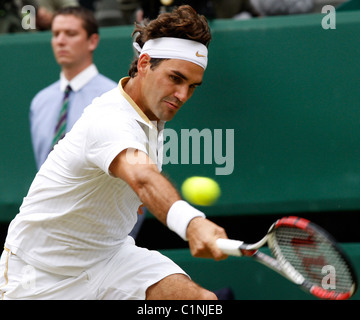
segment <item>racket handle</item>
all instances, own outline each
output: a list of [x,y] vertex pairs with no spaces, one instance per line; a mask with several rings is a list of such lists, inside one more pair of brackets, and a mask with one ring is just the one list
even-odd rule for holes
[[218,239],[217,238],[216,243],[220,250],[225,254],[233,256],[242,256],[242,254],[239,248],[244,242],[238,240],[224,239]]

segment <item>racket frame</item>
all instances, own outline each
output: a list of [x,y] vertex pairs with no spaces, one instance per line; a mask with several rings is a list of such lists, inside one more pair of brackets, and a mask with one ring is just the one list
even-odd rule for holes
[[[218,239],[217,243],[220,249],[226,254],[234,256],[251,256],[258,262],[268,267],[317,297],[321,299],[340,300],[348,299],[355,294],[357,287],[357,279],[356,274],[349,260],[343,251],[339,246],[333,237],[320,227],[306,219],[294,216],[282,218],[273,223],[269,229],[267,234],[259,241],[253,244],[247,244],[242,241],[225,239]],[[340,293],[325,289],[308,281],[278,252],[274,234],[275,230],[281,226],[295,227],[304,230],[311,229],[328,239],[331,244],[338,252],[348,266],[349,270],[353,279],[353,283],[352,287],[348,292]],[[276,258],[270,256],[258,250],[267,243],[272,253]]]

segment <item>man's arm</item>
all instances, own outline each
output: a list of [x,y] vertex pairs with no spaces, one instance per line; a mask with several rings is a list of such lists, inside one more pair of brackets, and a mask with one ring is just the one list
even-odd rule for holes
[[[159,171],[154,163],[149,158],[146,154],[138,150],[130,150],[128,149],[121,152],[112,162],[109,169],[112,174],[128,183],[132,189],[136,192],[142,202],[163,224],[167,225],[167,216],[169,211],[173,204],[181,199],[180,195],[173,186]],[[186,235],[189,241],[190,250],[194,256],[199,257],[213,258],[219,260],[227,257],[216,247],[216,239],[221,238],[227,238],[225,230],[207,219],[200,217],[196,217],[190,221],[187,228]]]

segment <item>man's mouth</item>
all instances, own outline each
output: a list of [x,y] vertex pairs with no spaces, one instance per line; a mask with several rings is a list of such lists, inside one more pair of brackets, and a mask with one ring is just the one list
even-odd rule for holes
[[68,55],[68,51],[66,50],[58,50],[57,53],[58,56],[61,56]]
[[176,103],[164,100],[164,101],[170,109],[177,110],[181,107]]

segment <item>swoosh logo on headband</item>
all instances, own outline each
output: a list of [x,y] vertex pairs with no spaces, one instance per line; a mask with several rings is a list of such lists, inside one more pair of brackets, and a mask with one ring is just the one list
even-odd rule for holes
[[206,56],[199,53],[199,51],[197,51],[196,54],[197,57],[206,57]]

